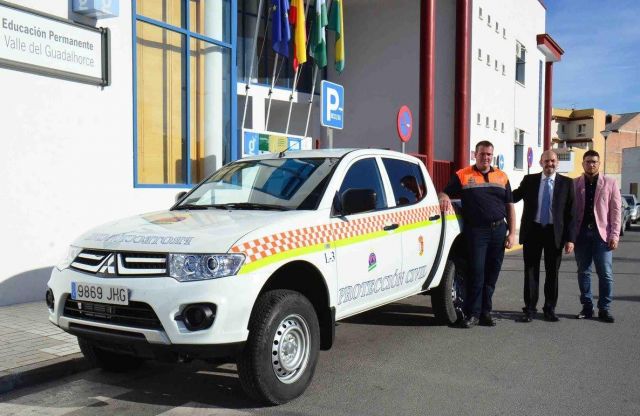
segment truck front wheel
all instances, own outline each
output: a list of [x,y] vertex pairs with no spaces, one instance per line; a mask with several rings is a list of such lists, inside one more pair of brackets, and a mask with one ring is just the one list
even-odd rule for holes
[[457,270],[455,262],[448,258],[440,284],[437,288],[433,289],[431,296],[433,311],[437,320],[441,323],[447,325],[453,324],[462,319],[462,305],[464,292],[463,275],[461,271]]
[[249,327],[249,337],[243,351],[238,359],[238,370],[241,384],[246,393],[257,401],[273,404],[282,404],[300,396],[311,382],[317,361],[320,341],[319,323],[314,308],[307,298],[298,292],[287,290],[274,290],[265,293],[258,298],[251,317]]

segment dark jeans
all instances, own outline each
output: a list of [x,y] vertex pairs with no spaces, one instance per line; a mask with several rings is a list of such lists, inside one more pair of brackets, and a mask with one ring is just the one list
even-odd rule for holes
[[556,306],[558,297],[558,274],[562,258],[562,248],[557,248],[555,242],[553,225],[542,226],[535,222],[532,229],[531,238],[523,244],[523,254],[525,266],[524,285],[524,292],[525,312],[535,313],[539,296],[540,262],[542,253],[544,250],[545,274],[545,281],[544,288],[545,302],[543,308],[544,311],[554,312]]
[[492,298],[503,261],[505,250],[504,246],[506,234],[506,224],[502,222],[498,225],[493,227],[487,226],[469,226],[465,224],[464,231],[469,257],[469,275],[466,281],[466,295],[464,301],[464,312],[467,317],[473,316],[479,317],[492,311]]
[[578,235],[575,246],[575,256],[578,268],[578,281],[581,294],[580,299],[584,309],[593,309],[593,300],[591,288],[591,280],[592,270],[591,265],[594,264],[598,276],[599,284],[599,298],[597,306],[601,310],[609,310],[613,297],[613,288],[612,251],[608,248],[608,244],[602,240],[596,229],[588,229],[584,226]]

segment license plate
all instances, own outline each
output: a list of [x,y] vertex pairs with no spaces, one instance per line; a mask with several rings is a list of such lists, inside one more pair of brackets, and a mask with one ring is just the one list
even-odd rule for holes
[[128,305],[129,301],[129,292],[127,288],[116,286],[111,286],[99,284],[89,284],[85,283],[71,282],[71,298],[74,300],[94,302],[121,305]]

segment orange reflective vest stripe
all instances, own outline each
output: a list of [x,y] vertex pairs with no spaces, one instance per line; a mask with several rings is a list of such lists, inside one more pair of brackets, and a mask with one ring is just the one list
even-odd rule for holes
[[505,190],[509,179],[505,173],[497,168],[493,167],[491,171],[487,174],[488,182],[483,174],[472,166],[469,166],[457,171],[456,174],[459,179],[463,190],[467,189],[485,187],[497,187]]

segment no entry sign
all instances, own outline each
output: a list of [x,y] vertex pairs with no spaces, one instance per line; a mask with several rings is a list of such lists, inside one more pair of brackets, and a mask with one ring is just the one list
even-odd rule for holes
[[408,106],[404,105],[399,109],[397,116],[397,129],[398,135],[401,141],[406,143],[410,140],[412,133],[413,125],[413,121],[412,114]]

